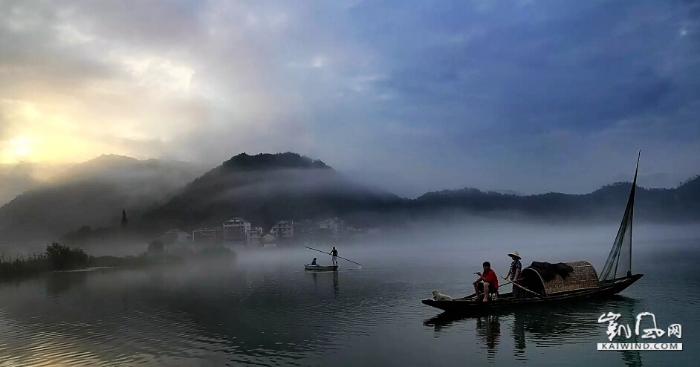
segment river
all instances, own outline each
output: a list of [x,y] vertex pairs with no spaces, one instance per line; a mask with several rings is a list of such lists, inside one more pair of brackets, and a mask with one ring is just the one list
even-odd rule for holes
[[[646,244],[635,257],[634,273],[643,272],[644,277],[614,300],[570,306],[572,312],[555,307],[521,310],[479,318],[435,319],[441,312],[420,303],[434,289],[455,296],[466,295],[483,259],[491,261],[499,275],[504,275],[509,260],[502,249],[465,249],[459,245],[431,246],[346,246],[339,254],[363,264],[362,268],[341,260],[340,272],[307,273],[302,266],[318,255],[321,265],[329,261],[324,255],[307,250],[275,250],[241,255],[235,264],[225,261],[140,270],[101,269],[83,272],[53,273],[27,280],[0,283],[0,366],[223,366],[227,365],[296,366],[484,366],[488,365],[587,366],[694,366],[700,339],[698,251],[692,248],[697,241],[659,241]],[[654,312],[659,329],[672,324],[682,324],[682,339],[664,335],[658,341],[683,343],[683,351],[596,351],[596,344],[608,341],[605,323],[597,323],[600,315],[611,311],[622,314],[621,323],[628,323],[634,333],[634,317],[641,312]],[[606,243],[586,249],[579,248],[566,255],[561,251],[531,259],[534,248],[519,248],[525,266],[531,261],[590,260],[599,271],[610,246]]]

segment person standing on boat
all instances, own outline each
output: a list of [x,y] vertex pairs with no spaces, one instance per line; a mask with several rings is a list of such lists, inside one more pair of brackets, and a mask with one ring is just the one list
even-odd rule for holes
[[[514,284],[520,279],[520,275],[522,270],[522,266],[520,261],[521,259],[517,251],[512,251],[514,252],[508,254],[512,259],[512,260],[508,274],[507,273],[506,278],[511,280]],[[514,285],[513,290],[513,298],[522,298],[522,293],[520,288]]]
[[314,258],[311,264],[312,265],[317,265],[317,260],[318,259]]
[[475,273],[480,277],[473,283],[477,299],[481,297],[483,292],[483,301],[486,302],[489,300],[490,294],[496,292],[498,289],[498,281],[497,277],[495,273],[490,267],[490,262],[483,262],[483,274],[480,272]]
[[337,266],[337,260],[338,252],[334,246],[330,254],[332,255],[332,262],[334,266]]

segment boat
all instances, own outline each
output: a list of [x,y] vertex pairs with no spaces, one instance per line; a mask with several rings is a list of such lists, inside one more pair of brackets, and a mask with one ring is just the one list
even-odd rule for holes
[[517,307],[535,306],[547,303],[560,305],[565,302],[574,302],[591,299],[605,299],[618,294],[642,278],[644,274],[632,274],[632,223],[640,151],[638,155],[634,178],[625,210],[617,235],[602,271],[599,275],[592,265],[585,261],[580,261],[552,264],[544,262],[535,262],[523,269],[518,284],[522,290],[520,297],[514,297],[513,293],[497,294],[487,302],[482,302],[473,295],[451,300],[442,300],[424,299],[422,303],[451,313],[472,314]]
[[337,271],[338,267],[337,265],[331,266],[312,265],[306,264],[305,266],[305,270],[312,271]]

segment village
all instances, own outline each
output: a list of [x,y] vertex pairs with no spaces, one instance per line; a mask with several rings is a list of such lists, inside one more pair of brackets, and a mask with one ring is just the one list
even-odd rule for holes
[[237,217],[226,221],[220,226],[208,228],[201,228],[188,231],[177,229],[172,229],[166,232],[159,238],[168,252],[181,249],[198,250],[209,248],[224,247],[236,252],[243,250],[264,249],[320,243],[339,243],[358,238],[377,231],[357,229],[346,225],[344,220],[337,218],[331,218],[319,221],[306,220],[295,222],[291,220],[282,220],[276,223],[269,231],[265,232],[261,226],[253,227],[250,221]]

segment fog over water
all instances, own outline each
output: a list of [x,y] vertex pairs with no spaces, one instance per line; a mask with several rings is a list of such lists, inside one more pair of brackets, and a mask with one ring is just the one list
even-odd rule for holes
[[[339,245],[342,257],[367,259],[368,264],[387,261],[417,265],[426,264],[432,265],[458,263],[479,267],[482,261],[490,261],[495,266],[509,263],[509,258],[503,255],[515,250],[520,251],[524,264],[533,261],[563,261],[588,260],[598,269],[605,260],[616,236],[619,224],[601,225],[577,224],[557,224],[547,225],[540,222],[529,222],[489,219],[467,216],[456,219],[426,219],[397,229],[385,228],[372,235],[357,236],[349,243]],[[678,251],[682,254],[695,249],[698,244],[692,240],[700,238],[700,225],[679,225],[635,223],[633,230],[633,250],[636,255],[655,252],[669,255]],[[138,241],[120,242],[112,240],[107,243],[95,241],[84,247],[88,254],[96,256],[115,256],[138,255],[146,251],[147,243]],[[276,259],[290,261],[298,256],[305,259],[315,252],[309,250],[297,251],[296,246],[293,250],[278,249],[262,252],[244,252],[241,261],[272,261]],[[45,245],[36,244],[28,247],[6,247],[0,250],[5,256],[25,255],[43,252]],[[659,248],[658,241],[674,241],[676,247]],[[316,248],[330,251],[331,245],[312,245]],[[681,244],[689,243],[687,248]]]
[[[107,269],[46,274],[33,279],[0,283],[0,360],[7,361],[1,366],[46,365],[114,366],[123,365],[203,366],[233,364],[317,366],[458,365],[469,359],[471,365],[530,363],[534,365],[609,366],[650,366],[668,361],[688,366],[697,343],[700,319],[691,312],[700,299],[694,292],[677,291],[697,289],[700,278],[692,268],[700,259],[694,227],[637,225],[634,234],[633,272],[646,275],[621,296],[606,303],[572,305],[572,314],[555,307],[450,321],[431,321],[441,311],[421,304],[434,288],[452,296],[471,294],[471,284],[483,261],[490,261],[499,276],[505,275],[509,263],[508,252],[518,250],[526,266],[532,261],[589,261],[600,271],[616,234],[618,226],[549,226],[488,221],[463,227],[426,222],[400,234],[384,233],[357,243],[337,245],[340,256],[361,263],[361,267],[341,259],[339,272],[309,273],[302,268],[316,256],[321,264],[330,264],[330,256],[301,247],[241,252],[235,262],[219,259],[138,270]],[[633,324],[633,315],[644,311],[655,312],[659,324],[684,323],[684,352],[595,353],[595,343],[606,341],[604,325],[596,323],[598,315],[613,309]],[[332,245],[310,244],[313,248],[329,252]],[[670,276],[679,288],[671,291],[666,284]]]

